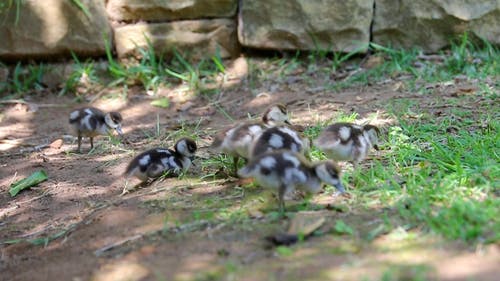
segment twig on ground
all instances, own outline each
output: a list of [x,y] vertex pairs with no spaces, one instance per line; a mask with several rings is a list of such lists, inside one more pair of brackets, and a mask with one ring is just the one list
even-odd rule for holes
[[[98,257],[102,255],[103,253],[121,246],[131,241],[135,241],[144,237],[153,235],[157,234],[161,232],[174,232],[178,233],[183,232],[189,232],[202,229],[207,227],[213,224],[217,224],[217,222],[212,222],[205,220],[199,220],[194,222],[185,224],[171,228],[154,230],[130,236],[116,242],[109,244],[94,251],[94,255]],[[223,222],[221,226],[226,226]]]
[[123,239],[113,243],[105,246],[94,251],[94,255],[98,257],[102,255],[103,253],[112,249],[120,246],[128,242],[136,240],[141,238],[146,234],[138,234]]
[[21,99],[12,99],[8,100],[0,100],[0,104],[24,104],[30,106],[34,106],[39,108],[42,107],[48,108],[53,107],[66,107],[70,105],[68,104],[38,104],[25,101]]

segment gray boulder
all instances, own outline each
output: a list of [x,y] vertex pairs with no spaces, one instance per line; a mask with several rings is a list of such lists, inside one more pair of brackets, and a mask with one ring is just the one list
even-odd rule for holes
[[370,38],[370,25],[372,20],[374,0],[354,0],[348,1],[326,0],[321,1],[299,0],[292,1],[272,0],[241,0],[240,7],[238,32],[239,40],[243,46],[264,49],[293,50],[326,50],[350,52],[360,48],[366,49]]
[[235,16],[237,8],[237,0],[178,0],[174,1],[156,0],[151,0],[147,1],[141,0],[109,0],[107,4],[107,10],[110,18],[119,21],[136,21],[140,20],[147,21],[160,21],[192,19],[221,18],[231,17]]
[[434,52],[449,45],[451,39],[467,31],[474,35],[481,37],[495,44],[500,44],[500,0],[459,0],[455,1],[445,0],[376,0],[375,16],[373,27],[373,41],[381,45],[406,48],[417,46],[428,52]]
[[235,57],[239,51],[239,46],[237,41],[236,28],[234,20],[226,19],[214,19],[212,20],[197,20],[179,21],[167,23],[141,23],[121,26],[115,28],[115,46],[119,57],[123,57],[129,55],[137,55],[138,48],[147,48],[149,40],[158,54],[171,52],[174,48],[180,51],[189,53],[189,55],[195,58],[203,58],[212,56],[218,50],[222,58]]
[[25,58],[45,58],[63,54],[69,55],[70,51],[87,56],[101,55],[105,53],[104,38],[111,39],[111,28],[108,22],[103,0],[81,0],[90,13],[87,15],[71,1],[65,0],[26,0],[21,2],[18,16],[16,16],[16,5],[0,14],[0,18],[3,22],[0,26],[0,58],[13,60]]

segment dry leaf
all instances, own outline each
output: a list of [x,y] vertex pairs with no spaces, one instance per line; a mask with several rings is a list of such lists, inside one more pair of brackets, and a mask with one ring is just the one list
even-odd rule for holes
[[323,225],[325,221],[325,217],[320,215],[316,213],[304,212],[299,212],[294,217],[291,222],[287,234],[299,234],[307,236],[311,234]]
[[56,139],[56,140],[52,142],[49,146],[51,146],[49,147],[55,149],[59,149],[61,148],[63,144],[63,140],[61,139]]

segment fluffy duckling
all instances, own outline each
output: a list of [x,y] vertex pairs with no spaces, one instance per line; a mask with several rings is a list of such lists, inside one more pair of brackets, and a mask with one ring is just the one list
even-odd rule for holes
[[309,152],[310,146],[310,142],[308,138],[302,137],[299,133],[287,126],[275,126],[277,127],[268,128],[263,131],[254,141],[250,148],[249,154],[250,158],[252,158],[264,153],[277,150],[288,150],[299,153],[305,155]]
[[112,130],[116,130],[119,135],[123,135],[121,125],[123,118],[119,112],[113,112],[105,113],[98,109],[90,107],[79,109],[70,113],[69,123],[72,125],[78,137],[78,152],[81,152],[81,145],[82,137],[90,137],[91,150],[93,147],[93,138],[96,136],[109,134]]
[[241,123],[226,129],[216,136],[211,145],[211,148],[231,156],[233,157],[234,171],[236,173],[239,158],[249,159],[249,148],[253,141],[264,129],[285,123],[285,124],[289,124],[286,106],[279,103],[268,108],[263,115],[261,121],[250,121]]
[[346,192],[340,180],[340,168],[331,160],[323,161],[311,163],[299,154],[291,151],[282,150],[261,154],[254,158],[244,167],[238,171],[239,176],[244,178],[253,177],[258,183],[264,187],[278,190],[279,205],[281,213],[284,209],[284,196],[297,188],[307,192],[314,193],[319,192],[322,186],[322,182],[328,184],[335,186],[340,193]]
[[314,140],[314,144],[325,153],[327,157],[336,161],[350,161],[355,169],[361,160],[366,158],[371,148],[372,147],[378,150],[378,137],[380,133],[379,129],[375,126],[369,124],[362,126],[350,123],[335,123],[325,128],[323,132]]
[[187,171],[191,165],[195,153],[197,149],[195,141],[189,138],[182,138],[176,142],[174,149],[156,148],[143,152],[134,158],[129,164],[126,169],[125,174],[130,177],[131,176],[138,177],[143,183],[150,179],[154,179],[159,177],[166,172],[171,172],[175,174]]

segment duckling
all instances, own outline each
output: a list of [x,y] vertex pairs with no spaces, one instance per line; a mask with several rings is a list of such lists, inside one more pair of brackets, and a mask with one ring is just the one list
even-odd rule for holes
[[81,145],[82,137],[90,137],[91,150],[93,147],[93,139],[95,136],[108,134],[112,129],[116,130],[118,134],[122,136],[123,134],[121,127],[121,123],[123,119],[119,112],[113,112],[105,113],[98,109],[90,107],[79,109],[70,113],[69,123],[72,125],[78,137],[78,152],[81,152]]
[[325,153],[327,157],[336,161],[348,161],[352,163],[355,169],[358,166],[359,162],[366,158],[371,148],[378,150],[378,136],[380,135],[380,131],[376,126],[368,124],[362,126],[350,123],[346,123],[342,122],[333,124],[325,128],[318,138],[314,140],[314,144]]
[[264,129],[285,123],[286,124],[290,124],[288,118],[287,109],[285,105],[279,104],[275,104],[267,109],[263,115],[261,121],[250,121],[237,124],[224,130],[215,137],[211,145],[211,148],[231,156],[233,157],[234,171],[236,173],[238,166],[238,162],[240,157],[245,159],[249,159],[249,148],[253,141]]
[[322,182],[336,187],[339,193],[346,193],[340,179],[340,169],[332,160],[322,161],[312,163],[307,160],[301,155],[291,151],[283,150],[279,150],[261,154],[254,158],[244,167],[238,171],[238,175],[244,178],[253,177],[258,183],[264,187],[278,190],[279,209],[282,213],[284,209],[284,196],[297,188],[307,192],[314,193],[319,192],[322,186]]
[[143,182],[160,177],[160,176],[166,172],[170,172],[174,174],[177,174],[181,172],[186,172],[192,164],[192,160],[197,149],[195,141],[189,138],[182,138],[176,142],[173,149],[157,148],[151,149],[140,154],[131,161],[127,167],[125,173],[128,177],[133,176],[139,179]]
[[299,153],[305,155],[309,152],[310,146],[310,142],[308,138],[302,137],[299,133],[287,126],[275,126],[277,127],[267,128],[255,139],[250,148],[249,154],[250,158],[252,158],[264,153],[276,150],[284,149]]

